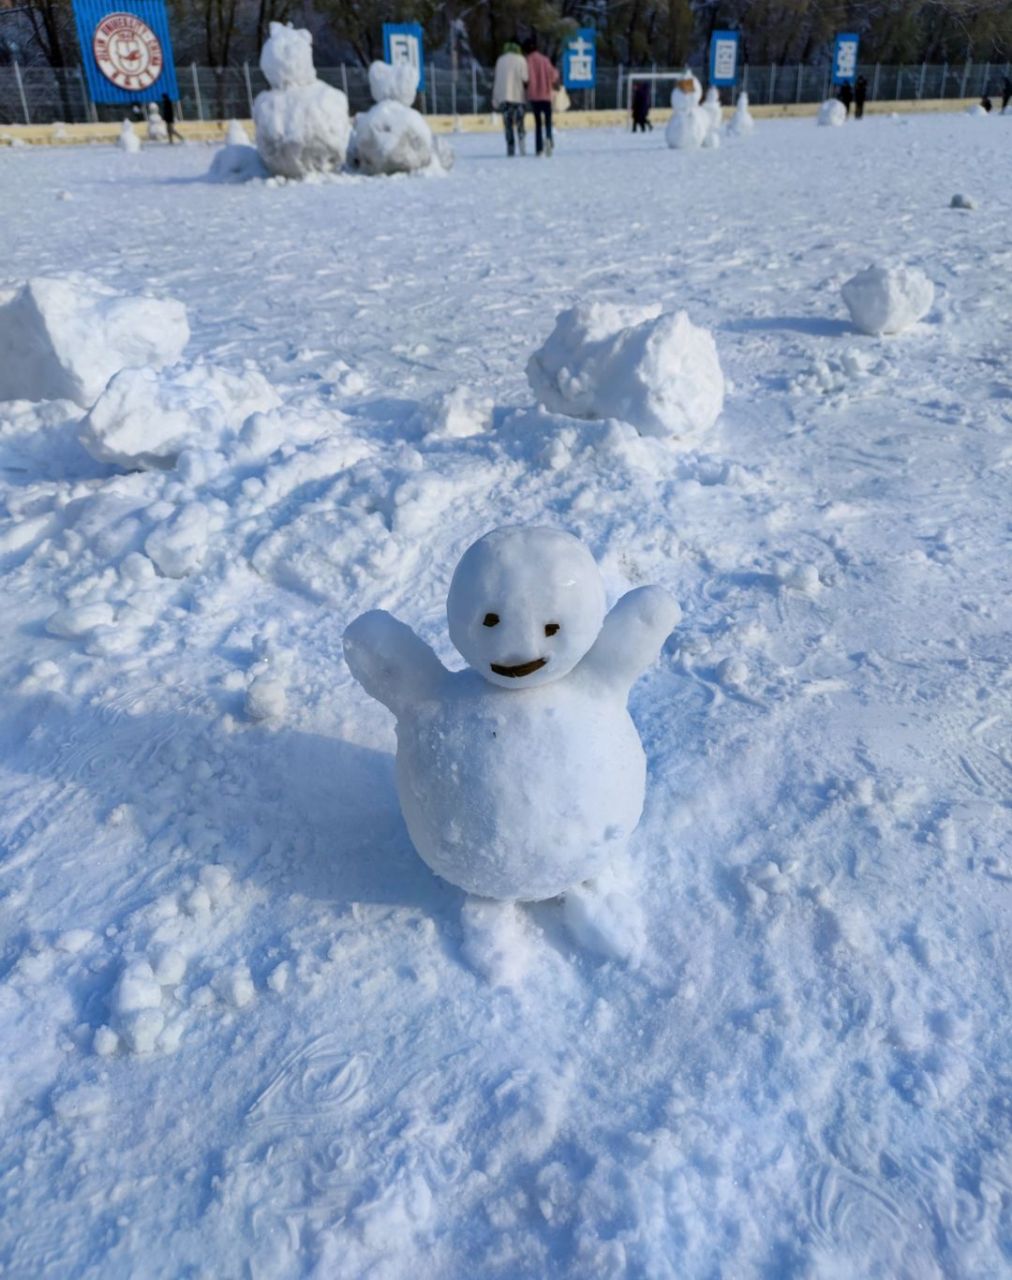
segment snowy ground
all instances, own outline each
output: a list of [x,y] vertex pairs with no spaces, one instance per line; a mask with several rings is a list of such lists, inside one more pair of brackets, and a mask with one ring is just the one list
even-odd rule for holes
[[[0,1007],[0,1269],[9,1277],[477,1277],[994,1278],[1012,1269],[1012,945],[1012,367],[1011,120],[941,116],[818,129],[811,120],[759,124],[754,137],[712,152],[669,153],[661,135],[564,134],[552,161],[505,160],[498,136],[465,136],[446,180],[360,179],[282,188],[205,185],[209,149],[0,151],[3,269],[11,279],[74,271],[183,300],[194,332],[188,353],[262,369],[285,403],[239,446],[185,455],[176,470],[127,474],[94,462],[77,443],[81,411],[68,403],[0,405],[4,622]],[[452,660],[442,610],[455,559],[486,528],[509,521],[556,523],[587,539],[615,596],[636,582],[663,582],[681,601],[685,620],[631,700],[650,760],[648,799],[629,874],[645,918],[625,925],[632,962],[610,959],[552,903],[492,914],[432,876],[411,851],[392,789],[392,720],[351,681],[340,651],[343,626],[366,607],[390,607]],[[581,424],[532,409],[523,366],[563,306],[594,299],[679,306],[714,332],[730,390],[706,450],[681,452],[619,424]],[[859,336],[847,321],[838,285],[873,259],[920,265],[937,285],[926,321],[892,340]],[[462,440],[440,430],[439,398],[461,384],[493,400],[492,429]],[[156,573],[144,547],[169,548],[175,577]],[[972,213],[947,207],[956,190],[979,201]],[[72,639],[46,631],[56,611],[68,619]]]

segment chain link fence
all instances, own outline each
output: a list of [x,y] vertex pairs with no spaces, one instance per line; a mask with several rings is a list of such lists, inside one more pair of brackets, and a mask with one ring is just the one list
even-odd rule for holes
[[[24,68],[16,64],[0,67],[0,124],[40,124],[118,120],[132,111],[122,104],[91,104],[81,69]],[[861,66],[858,72],[867,78],[868,102],[979,97],[987,93],[1000,102],[1003,81],[1010,76],[1010,64],[967,64],[959,65]],[[257,64],[243,64],[218,70],[194,65],[176,67],[183,120],[249,118],[256,95],[269,86]],[[833,93],[828,66],[743,66],[738,83],[754,104],[781,105],[822,101]],[[419,106],[428,114],[470,115],[491,112],[492,70],[471,64],[455,73],[448,68],[426,67],[426,87]],[[629,81],[640,72],[672,73],[679,69],[654,66],[634,68],[598,66],[596,89],[570,92],[573,109],[622,109],[627,102]],[[352,114],[371,106],[367,70],[356,66],[318,68],[319,78],[347,93]],[[654,107],[667,107],[671,85],[653,82]],[[728,104],[735,94],[724,89],[722,96]]]

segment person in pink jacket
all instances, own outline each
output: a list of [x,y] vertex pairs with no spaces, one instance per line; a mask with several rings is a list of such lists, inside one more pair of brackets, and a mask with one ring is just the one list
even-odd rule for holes
[[528,74],[527,85],[527,96],[535,122],[535,137],[536,155],[552,156],[553,148],[552,125],[552,100],[554,91],[559,82],[559,73],[548,58],[537,50],[536,37],[531,36],[524,42],[523,50],[526,57]]

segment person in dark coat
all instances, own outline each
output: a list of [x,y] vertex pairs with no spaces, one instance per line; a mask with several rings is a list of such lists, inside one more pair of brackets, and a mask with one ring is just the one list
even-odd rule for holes
[[981,98],[980,104],[987,113],[991,112],[993,108],[993,104],[991,99],[987,92],[985,91]]
[[1002,101],[1001,112],[1004,114],[1012,96],[1012,80],[1007,76],[1003,79],[1002,92]]
[[838,99],[845,106],[847,116],[849,117],[851,108],[854,98],[852,85],[848,82],[844,82],[840,87],[838,93]]
[[863,75],[859,75],[855,83],[854,93],[855,118],[859,119],[863,118],[865,104],[867,93],[867,80]]
[[162,94],[161,103],[161,115],[166,124],[168,140],[172,145],[176,139],[182,143],[183,140],[176,130],[174,124],[175,116],[174,105],[167,92]]
[[649,82],[643,80],[635,81],[632,94],[632,131],[636,132],[637,128],[644,132],[653,128],[649,118],[649,113],[651,105],[651,87]]

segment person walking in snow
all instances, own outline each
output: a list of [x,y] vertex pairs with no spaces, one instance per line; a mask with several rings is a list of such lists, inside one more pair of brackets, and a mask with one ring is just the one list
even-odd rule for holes
[[867,93],[867,79],[862,75],[857,78],[855,83],[854,92],[855,119],[862,119],[863,117]]
[[527,62],[522,53],[519,45],[512,41],[506,43],[495,65],[492,98],[493,110],[502,111],[508,156],[514,156],[518,142],[520,154],[525,155],[525,111],[526,89],[529,76]]
[[852,103],[854,98],[853,89],[849,82],[844,82],[840,87],[838,93],[838,100],[845,106],[847,117],[849,118]]
[[648,81],[640,80],[635,82],[632,94],[632,131],[636,132],[638,128],[641,132],[652,131],[653,127],[649,119],[649,113],[651,105],[651,87]]
[[175,140],[184,141],[175,128],[174,122],[175,116],[174,105],[167,92],[162,94],[161,103],[161,114],[166,126],[168,140],[171,146]]
[[535,123],[535,154],[550,157],[553,151],[552,120],[552,96],[559,83],[559,74],[548,57],[538,51],[536,36],[532,35],[524,42],[523,49],[526,59],[528,74],[527,95]]
[[1007,76],[1003,79],[1002,92],[1002,100],[1001,113],[1004,114],[1012,96],[1012,80]]

